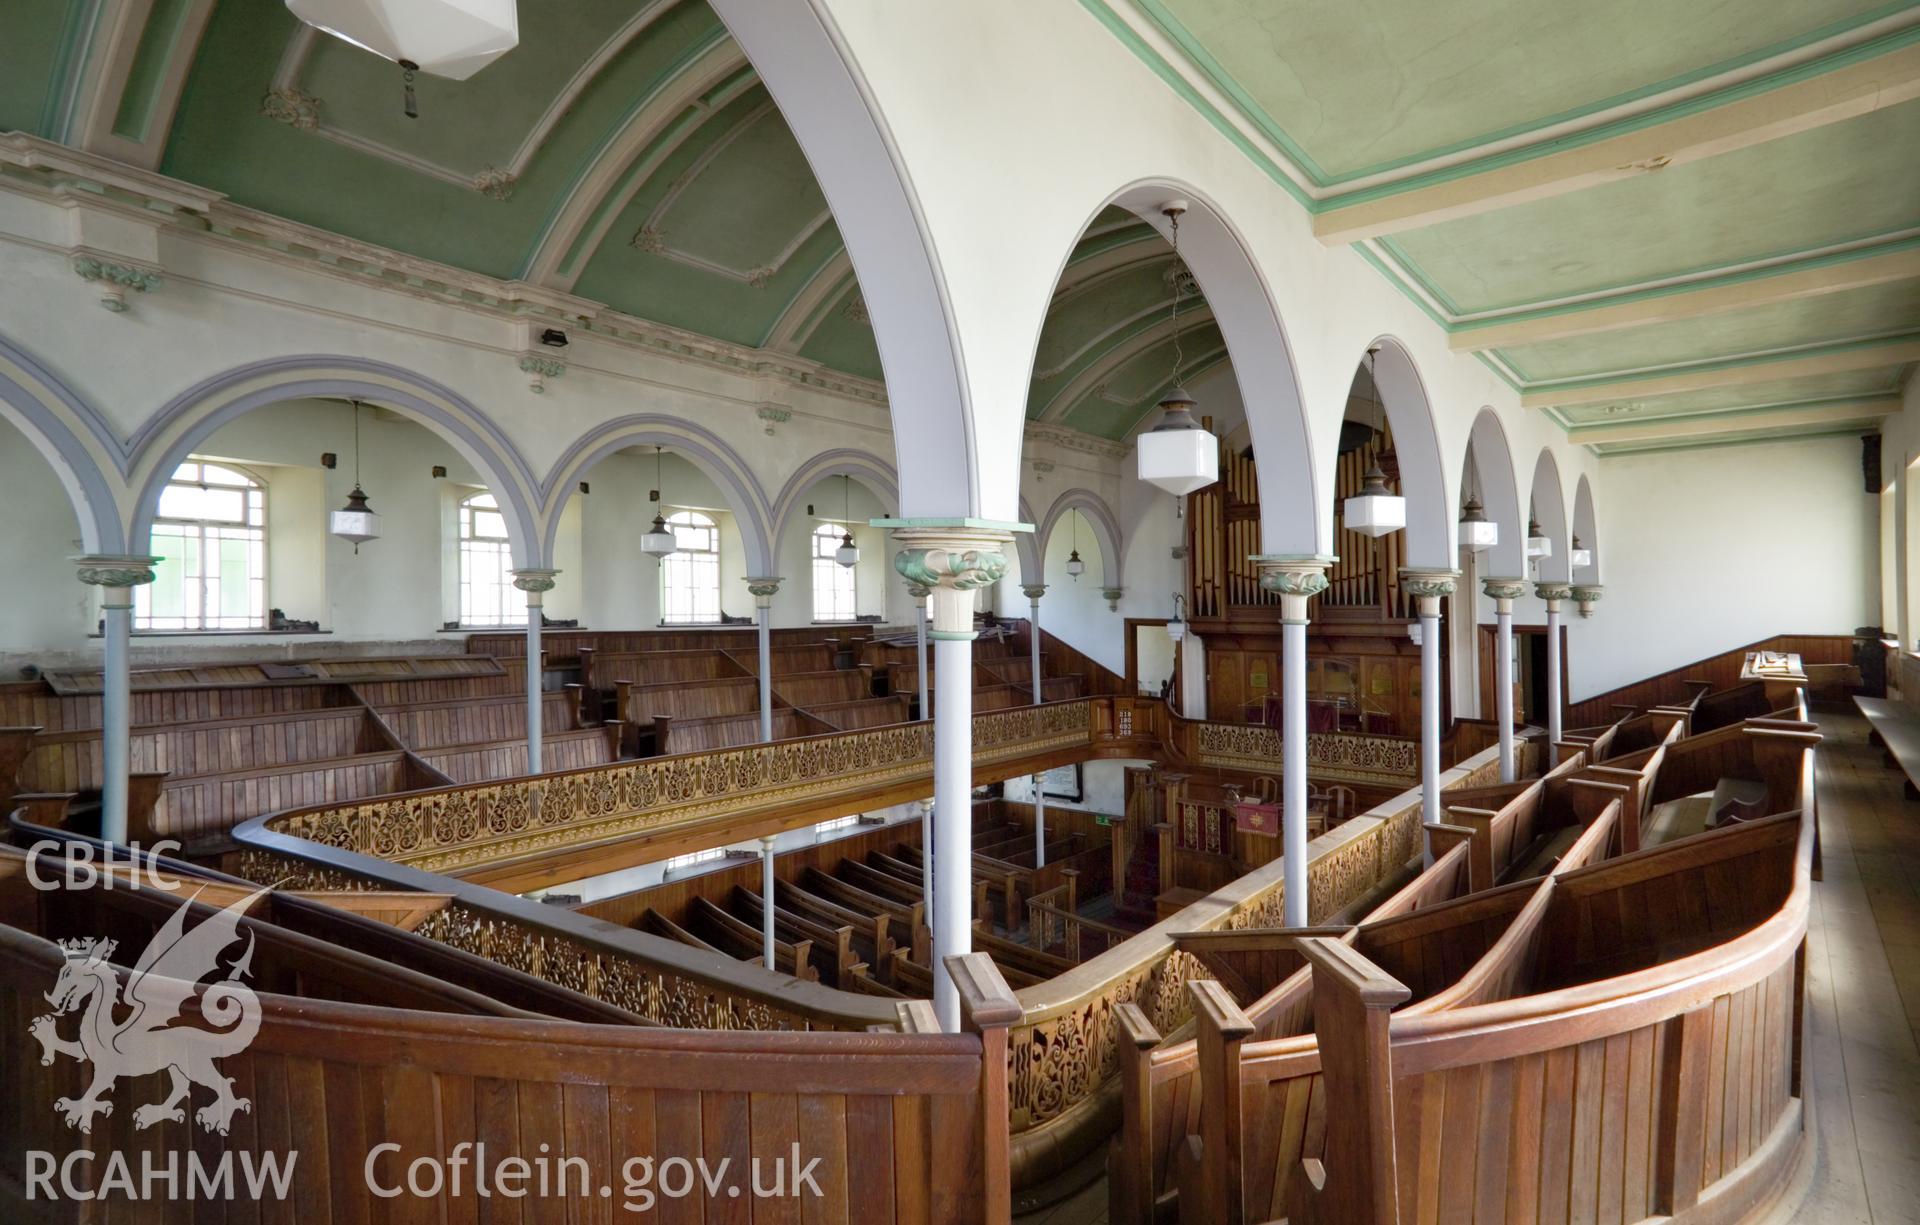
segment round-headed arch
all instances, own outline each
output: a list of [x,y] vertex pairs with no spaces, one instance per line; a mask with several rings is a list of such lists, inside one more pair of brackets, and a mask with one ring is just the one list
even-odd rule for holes
[[[1397,338],[1384,334],[1370,343],[1367,349],[1374,354],[1374,379],[1382,409],[1389,423],[1398,464],[1401,494],[1407,501],[1405,534],[1406,557],[1408,565],[1426,568],[1451,568],[1454,559],[1453,524],[1457,516],[1449,499],[1447,477],[1436,430],[1430,397],[1408,350]],[[1267,485],[1263,479],[1261,489],[1264,503]]]
[[839,476],[849,477],[869,490],[886,506],[897,507],[899,502],[898,476],[890,463],[870,453],[850,448],[839,448],[820,453],[807,461],[789,477],[772,503],[771,518],[774,540],[783,539],[807,492],[821,480]]
[[[1116,206],[1136,214],[1168,238],[1172,230],[1162,208],[1172,200],[1185,201],[1187,209],[1180,221],[1180,256],[1196,282],[1225,343],[1244,406],[1260,477],[1262,552],[1314,554],[1331,538],[1331,520],[1320,506],[1309,424],[1287,335],[1268,281],[1240,230],[1204,192],[1171,177],[1136,180],[1094,202],[1063,251],[1051,285],[1059,285],[1074,245],[1103,210]],[[1037,319],[1031,352],[1038,354],[1040,333]]]
[[1466,456],[1462,460],[1464,491],[1466,466],[1470,458],[1477,481],[1476,489],[1488,518],[1499,524],[1499,542],[1488,551],[1485,574],[1495,577],[1523,578],[1525,572],[1524,543],[1526,525],[1518,490],[1516,469],[1503,424],[1492,408],[1484,406],[1474,419],[1469,436]]
[[1601,557],[1594,504],[1588,475],[1583,473],[1577,482],[1575,495],[1572,531],[1583,547],[1591,552],[1592,559],[1589,565],[1573,569],[1571,575],[1573,581],[1587,583],[1601,583]]
[[549,543],[538,531],[536,486],[529,466],[501,429],[469,400],[434,380],[388,363],[336,355],[288,356],[250,363],[210,377],[177,395],[147,421],[130,441],[128,469],[131,505],[124,508],[128,540],[141,543],[149,539],[161,489],[180,464],[222,426],[257,409],[288,400],[314,398],[357,400],[391,410],[411,419],[445,439],[471,464],[498,499],[506,519],[515,564],[520,568],[539,568],[550,554]]
[[1106,502],[1095,493],[1084,488],[1075,488],[1062,493],[1054,500],[1036,531],[1035,549],[1039,558],[1045,558],[1054,532],[1070,512],[1077,512],[1088,524],[1102,555],[1101,587],[1118,588],[1123,586],[1121,542],[1122,538],[1118,520]]
[[89,553],[125,553],[125,529],[116,510],[124,486],[119,478],[126,451],[102,416],[61,381],[22,350],[0,336],[0,416],[17,428],[51,467],[71,503],[80,530],[82,546]]
[[1543,447],[1536,460],[1531,485],[1531,509],[1543,532],[1552,542],[1552,553],[1538,561],[1538,578],[1566,581],[1569,577],[1569,534],[1567,528],[1567,504],[1557,462],[1550,448]]
[[541,488],[543,548],[550,557],[562,511],[582,474],[611,454],[632,446],[659,446],[687,460],[717,484],[733,512],[741,535],[748,575],[773,574],[772,516],[765,496],[746,461],[717,435],[681,418],[655,414],[639,414],[620,418],[601,424],[570,446],[557,462]]

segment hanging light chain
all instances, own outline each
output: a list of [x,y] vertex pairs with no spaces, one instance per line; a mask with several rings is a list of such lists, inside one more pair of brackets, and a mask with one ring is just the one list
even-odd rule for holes
[[1169,208],[1164,211],[1170,220],[1173,257],[1171,282],[1172,296],[1172,307],[1170,317],[1174,354],[1172,384],[1177,388],[1180,384],[1180,374],[1184,356],[1178,324],[1178,317],[1182,285],[1181,274],[1183,270],[1179,249],[1179,227],[1182,208]]

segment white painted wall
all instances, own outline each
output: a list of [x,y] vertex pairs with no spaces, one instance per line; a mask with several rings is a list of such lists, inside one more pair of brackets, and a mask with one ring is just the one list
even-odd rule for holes
[[1845,435],[1610,457],[1601,464],[1597,515],[1607,550],[1605,595],[1592,620],[1569,617],[1570,699],[1575,701],[1777,633],[1845,634],[1878,618],[1878,498],[1863,491],[1858,437]]

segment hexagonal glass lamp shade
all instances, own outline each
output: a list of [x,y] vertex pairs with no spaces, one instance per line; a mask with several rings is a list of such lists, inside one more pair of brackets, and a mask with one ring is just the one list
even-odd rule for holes
[[1164,417],[1154,429],[1138,436],[1136,443],[1139,479],[1179,497],[1210,485],[1218,481],[1218,444],[1216,438],[1193,418],[1191,411],[1197,402],[1182,388],[1175,387],[1160,404]]
[[677,548],[677,537],[667,526],[662,515],[657,513],[648,532],[641,537],[641,546],[644,552],[657,558],[663,558],[675,552]]
[[1485,517],[1484,509],[1477,496],[1469,496],[1459,523],[1459,543],[1475,552],[1482,552],[1498,544],[1499,524]]
[[1385,483],[1385,473],[1376,464],[1367,470],[1362,492],[1345,500],[1343,506],[1343,527],[1370,537],[1379,538],[1404,528],[1406,523],[1405,499],[1392,493]]
[[834,553],[837,564],[845,568],[851,568],[856,565],[859,559],[859,551],[850,532],[843,534],[842,542]]
[[1531,520],[1529,526],[1529,534],[1526,542],[1525,551],[1527,557],[1534,559],[1549,557],[1552,553],[1552,539],[1545,534],[1536,520]]
[[424,72],[455,80],[466,80],[518,44],[517,0],[286,0],[287,7],[299,20],[396,63],[409,62]]
[[1588,567],[1592,564],[1592,551],[1584,546],[1577,534],[1572,539],[1569,557],[1569,563],[1571,567],[1576,569]]
[[356,484],[349,495],[345,507],[329,514],[329,533],[352,543],[357,552],[360,544],[380,538],[379,515],[371,510],[363,490]]
[[1075,580],[1086,571],[1086,565],[1076,549],[1071,552],[1065,567],[1067,573]]

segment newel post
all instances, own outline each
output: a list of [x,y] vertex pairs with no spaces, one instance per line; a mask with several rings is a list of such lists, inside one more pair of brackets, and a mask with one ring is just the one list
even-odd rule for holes
[[1328,1099],[1343,1108],[1328,1111],[1325,1157],[1317,1171],[1307,1164],[1286,1199],[1296,1221],[1324,1220],[1349,1225],[1397,1225],[1399,1218],[1390,1037],[1390,1010],[1408,1000],[1412,992],[1346,943],[1327,937],[1303,937],[1297,945],[1313,971],[1315,1029]]
[[1153,1110],[1151,1051],[1161,1043],[1161,1036],[1136,1003],[1125,1002],[1115,1008],[1116,1040],[1122,1101],[1122,1128],[1109,1161],[1109,1219],[1113,1225],[1155,1225],[1152,1160]]
[[1183,1181],[1180,1196],[1197,1195],[1202,1208],[1199,1218],[1213,1225],[1242,1225],[1245,1219],[1243,1174],[1240,1053],[1242,1044],[1254,1031],[1254,1025],[1220,982],[1208,979],[1188,983],[1194,1002],[1198,1072],[1202,1083],[1201,1152],[1198,1186]]
[[1010,1220],[1011,1207],[1008,1063],[1008,1029],[1023,1018],[1024,1010],[987,953],[974,953],[945,959],[946,972],[958,995],[962,1031],[977,1035],[982,1043],[976,1166],[980,1218],[992,1225],[1003,1225]]

